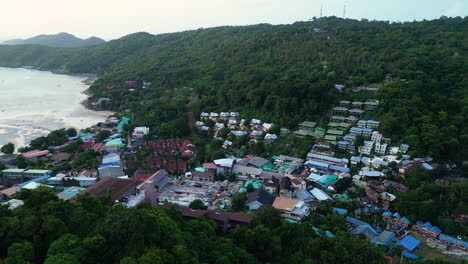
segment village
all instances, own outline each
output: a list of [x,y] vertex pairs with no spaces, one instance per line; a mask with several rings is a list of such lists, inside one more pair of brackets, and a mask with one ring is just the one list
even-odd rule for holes
[[[80,147],[84,151],[92,150],[100,155],[96,159],[99,164],[96,168],[54,173],[49,170],[17,168],[14,155],[0,157],[7,168],[1,172],[4,185],[0,186],[0,201],[13,209],[22,205],[22,201],[13,197],[23,189],[35,189],[41,186],[57,189],[59,199],[72,201],[87,191],[97,196],[104,196],[111,190],[111,201],[133,209],[144,202],[163,207],[178,203],[186,219],[203,215],[216,221],[222,229],[226,230],[236,225],[247,225],[251,219],[251,213],[266,204],[280,210],[282,218],[292,223],[300,223],[311,215],[322,203],[358,203],[355,211],[334,207],[331,213],[344,216],[351,234],[356,236],[365,235],[373,244],[403,248],[405,258],[418,259],[415,250],[422,243],[452,256],[467,257],[468,243],[458,237],[448,235],[429,222],[412,221],[396,212],[389,212],[392,202],[398,197],[396,192],[405,192],[408,188],[396,180],[387,180],[388,176],[399,180],[411,167],[419,167],[425,170],[432,170],[440,166],[430,157],[411,157],[408,153],[411,147],[407,144],[394,144],[379,132],[380,121],[361,119],[369,111],[375,111],[379,104],[379,100],[369,99],[363,102],[341,100],[332,108],[328,124],[303,120],[294,132],[287,128],[276,129],[279,133],[272,133],[275,124],[256,119],[246,120],[237,112],[201,113],[193,128],[208,133],[215,140],[223,140],[222,148],[229,150],[234,144],[223,133],[232,138],[248,137],[250,142],[270,144],[284,137],[313,138],[315,142],[305,157],[286,156],[280,153],[266,157],[252,155],[230,156],[197,164],[198,146],[189,139],[173,138],[148,140],[149,127],[136,127],[125,138],[123,128],[133,120],[127,117],[110,117],[104,122],[69,138],[67,143],[45,150],[34,150],[19,154],[28,162],[45,161],[55,164],[66,162],[71,156],[63,150],[78,139],[82,141]],[[377,216],[387,224],[385,229],[359,219],[360,215],[369,213]],[[242,194],[245,198],[243,212],[232,212],[233,199]],[[189,207],[195,200],[199,200],[206,206],[206,210],[194,210]],[[109,136],[99,143],[97,137],[104,131],[108,131]],[[334,237],[330,231],[325,231],[326,237]],[[4,186],[9,181],[12,187]]]

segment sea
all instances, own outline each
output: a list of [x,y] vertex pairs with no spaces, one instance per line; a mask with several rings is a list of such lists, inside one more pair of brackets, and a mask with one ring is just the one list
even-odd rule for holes
[[48,71],[43,71],[21,68],[0,68],[0,146],[9,142],[14,143],[16,147],[26,146],[34,138],[46,135],[51,131],[56,129],[73,127],[77,129],[82,129],[103,121],[111,113],[91,111],[85,108],[81,103],[86,97],[84,91],[89,87],[82,82],[88,78],[83,76],[56,74]]

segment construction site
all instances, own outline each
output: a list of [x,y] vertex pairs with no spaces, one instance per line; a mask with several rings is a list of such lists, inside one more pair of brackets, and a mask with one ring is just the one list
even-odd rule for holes
[[232,197],[244,186],[243,181],[230,182],[226,181],[220,182],[216,182],[196,181],[185,178],[180,178],[178,179],[174,179],[168,183],[162,191],[158,195],[158,200],[172,203],[176,203],[180,205],[187,206],[193,201],[197,199],[201,200],[209,209],[224,209],[230,206]]

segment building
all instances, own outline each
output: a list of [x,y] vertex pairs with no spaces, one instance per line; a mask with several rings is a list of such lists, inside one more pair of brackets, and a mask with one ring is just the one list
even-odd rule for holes
[[371,239],[371,243],[378,245],[390,246],[392,245],[395,238],[395,234],[393,232],[384,230],[383,232],[376,236]]
[[358,148],[358,152],[365,155],[370,155],[371,152],[373,148],[374,142],[372,141],[364,141],[364,144]]
[[269,177],[271,178],[267,178],[263,179],[263,189],[272,194],[277,194],[279,190],[280,185],[280,181],[278,178],[274,177]]
[[412,226],[412,230],[433,238],[437,238],[442,232],[437,226],[431,226],[433,225],[429,222],[424,223],[420,221],[418,221]]
[[4,178],[11,179],[18,179],[22,177],[23,177],[23,171],[25,171],[25,169],[6,169],[1,171]]
[[193,180],[200,181],[208,181],[213,182],[215,179],[215,172],[211,172],[207,171],[203,172],[199,171],[190,171],[192,172],[188,172],[185,174],[187,178],[188,177],[192,178]]
[[301,221],[303,218],[308,216],[310,212],[310,207],[303,201],[282,197],[276,197],[273,203],[273,207],[274,207],[279,210],[282,214],[281,215],[286,218],[289,219],[297,221]]
[[383,155],[385,154],[387,148],[387,144],[386,143],[382,144],[381,144],[377,142],[376,144],[375,142],[375,145],[374,152],[378,154]]
[[145,135],[149,134],[149,128],[147,127],[135,127],[134,131],[133,132],[132,137],[135,139],[140,139],[144,137]]
[[242,165],[237,165],[237,164],[233,166],[232,172],[239,176],[240,177],[248,177],[246,178],[255,177],[259,177],[262,172],[262,170],[258,168],[255,168]]
[[249,194],[247,198],[246,205],[248,206],[249,210],[255,210],[262,206],[263,205],[272,205],[275,200],[275,196],[270,193],[269,192],[262,189],[258,189],[250,193]]
[[159,191],[161,190],[169,183],[170,179],[168,176],[168,172],[164,170],[160,170],[155,173],[146,181],[144,182],[149,183],[150,183],[152,187],[153,188],[157,191]]
[[373,131],[371,136],[371,140],[377,143],[380,143],[382,139],[382,134],[381,134],[377,131]]
[[343,116],[347,113],[349,109],[346,107],[334,107],[332,110],[333,117],[334,116]]
[[103,164],[98,167],[99,175],[101,179],[105,177],[114,177],[112,178],[120,177],[125,175],[120,165],[115,165],[111,163],[105,163],[107,164]]
[[442,233],[439,237],[439,241],[457,248],[461,249],[465,251],[468,251],[468,242],[448,235]]
[[38,150],[34,150],[24,153],[20,154],[28,161],[36,161],[47,156],[49,154],[49,150],[42,150],[44,151]]
[[80,193],[85,190],[85,188],[75,187],[68,187],[58,194],[57,195],[59,199],[67,201],[74,197]]
[[[126,179],[106,177],[100,181],[93,185],[89,187],[78,195],[82,195],[86,193],[90,193],[98,197],[102,197],[110,193],[111,203],[121,203],[125,206],[130,207],[134,207],[145,200],[144,192],[142,195],[142,190],[138,188],[143,182]],[[70,198],[73,200],[76,198]]]
[[300,124],[299,125],[299,130],[308,131],[314,131],[315,125],[316,127],[316,122],[306,121],[305,121]]

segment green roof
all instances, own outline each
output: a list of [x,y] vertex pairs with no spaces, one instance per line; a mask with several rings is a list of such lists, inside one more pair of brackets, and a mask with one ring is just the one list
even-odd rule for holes
[[337,178],[338,180],[338,176],[334,175],[328,175],[326,180],[323,182],[319,182],[319,184],[321,184],[323,186],[328,186],[333,183]]
[[116,145],[124,146],[126,145],[122,143],[122,140],[110,140],[112,141],[108,141],[105,145],[107,146]]
[[24,169],[6,169],[4,170],[0,171],[3,173],[20,173],[24,171]]
[[324,139],[327,140],[332,141],[336,141],[336,136],[328,135],[326,135]]
[[327,230],[326,232],[325,230],[325,235],[329,238],[333,238],[334,236],[331,232]]
[[129,117],[122,117],[122,118],[117,127],[117,130],[123,130],[123,126],[129,123],[130,119]]
[[110,101],[111,99],[103,97],[101,97],[100,99],[99,97],[98,103],[101,103],[103,101]]
[[350,124],[342,122],[343,123],[338,123],[339,128],[340,127],[344,127],[346,128],[350,127]]
[[339,125],[339,123],[331,122],[328,124],[328,127],[338,127]]
[[196,169],[195,167],[195,171],[200,172],[205,172],[205,168],[201,167],[197,167]]
[[23,172],[26,173],[42,173],[44,174],[50,171],[48,170],[43,170],[35,169],[31,169]]
[[294,134],[301,136],[307,136],[311,135],[311,133],[307,131],[299,130],[297,131],[295,131]]
[[330,129],[327,131],[327,134],[338,135],[343,135],[343,131],[340,130]]
[[342,194],[342,197],[346,199],[350,200],[350,197],[346,194]]
[[316,123],[316,122],[309,121],[305,121],[300,124],[298,125],[300,126],[307,127],[311,127],[311,128],[315,127]]

